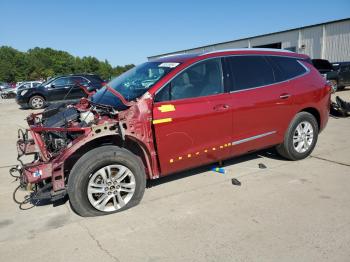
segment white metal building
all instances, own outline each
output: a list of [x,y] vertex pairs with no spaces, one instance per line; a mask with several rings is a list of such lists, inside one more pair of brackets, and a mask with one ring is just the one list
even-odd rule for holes
[[350,18],[338,20],[297,28],[273,33],[272,33],[241,39],[204,46],[148,57],[149,60],[163,56],[175,54],[202,53],[218,50],[237,48],[275,48],[284,49],[309,55],[313,59],[319,58],[328,60],[332,62],[350,61]]

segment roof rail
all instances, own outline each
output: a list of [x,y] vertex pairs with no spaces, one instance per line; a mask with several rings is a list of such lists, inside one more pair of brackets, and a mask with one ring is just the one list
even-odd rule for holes
[[211,54],[214,53],[230,51],[262,51],[277,52],[281,52],[296,53],[289,50],[280,49],[266,48],[234,48],[232,49],[220,49],[213,51],[202,53],[201,55]]

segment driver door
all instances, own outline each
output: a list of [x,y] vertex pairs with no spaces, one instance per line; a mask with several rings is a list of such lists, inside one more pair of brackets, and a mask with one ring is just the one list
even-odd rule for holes
[[161,171],[161,176],[220,160],[228,157],[231,152],[232,114],[230,100],[224,90],[222,68],[220,59],[212,59],[193,65],[178,75],[168,84],[157,92],[153,109],[153,124],[155,133],[158,155]]
[[49,84],[47,88],[48,88],[48,100],[51,101],[63,100],[68,92],[70,87],[69,82],[69,77],[60,77]]

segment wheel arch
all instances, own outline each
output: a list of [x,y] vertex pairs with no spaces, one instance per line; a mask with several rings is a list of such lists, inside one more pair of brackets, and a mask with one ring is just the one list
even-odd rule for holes
[[103,136],[92,140],[86,143],[80,147],[65,160],[63,165],[64,167],[64,173],[65,177],[68,177],[74,165],[84,154],[93,149],[104,146],[109,145],[114,145],[128,150],[140,158],[145,168],[145,171],[148,179],[152,177],[152,170],[150,162],[150,155],[147,149],[138,141],[127,136],[126,136],[124,141],[121,136],[117,135],[106,135],[108,136]]
[[314,116],[317,122],[319,130],[320,130],[321,126],[321,117],[320,113],[316,108],[312,107],[308,107],[306,108],[305,108],[299,111],[298,113],[303,112],[307,112]]

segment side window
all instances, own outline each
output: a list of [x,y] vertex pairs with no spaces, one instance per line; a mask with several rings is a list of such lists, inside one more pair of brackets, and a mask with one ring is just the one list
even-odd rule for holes
[[288,57],[286,57],[270,56],[269,58],[276,67],[279,72],[277,81],[282,81],[290,79],[303,74],[306,72],[306,69],[299,63],[297,59]]
[[347,66],[342,66],[342,70],[340,71],[345,72],[350,72],[350,65],[345,65]]
[[70,84],[73,85],[77,84],[78,83],[80,85],[87,85],[88,83],[88,82],[85,78],[76,76],[72,76],[74,77],[70,77]]
[[163,101],[176,100],[188,98],[192,98],[206,96],[223,93],[224,92],[221,62],[221,59],[211,59],[194,65],[190,67],[183,72],[178,75],[168,84],[164,87],[157,93],[155,101],[158,102]]
[[68,78],[64,77],[60,78],[59,78],[55,80],[50,84],[53,85],[57,87],[66,86],[69,84]]
[[270,64],[265,57],[261,56],[233,56],[225,59],[226,62],[229,69],[229,76],[231,84],[231,90],[234,91],[242,90],[271,84],[275,82],[274,73],[272,68]]

